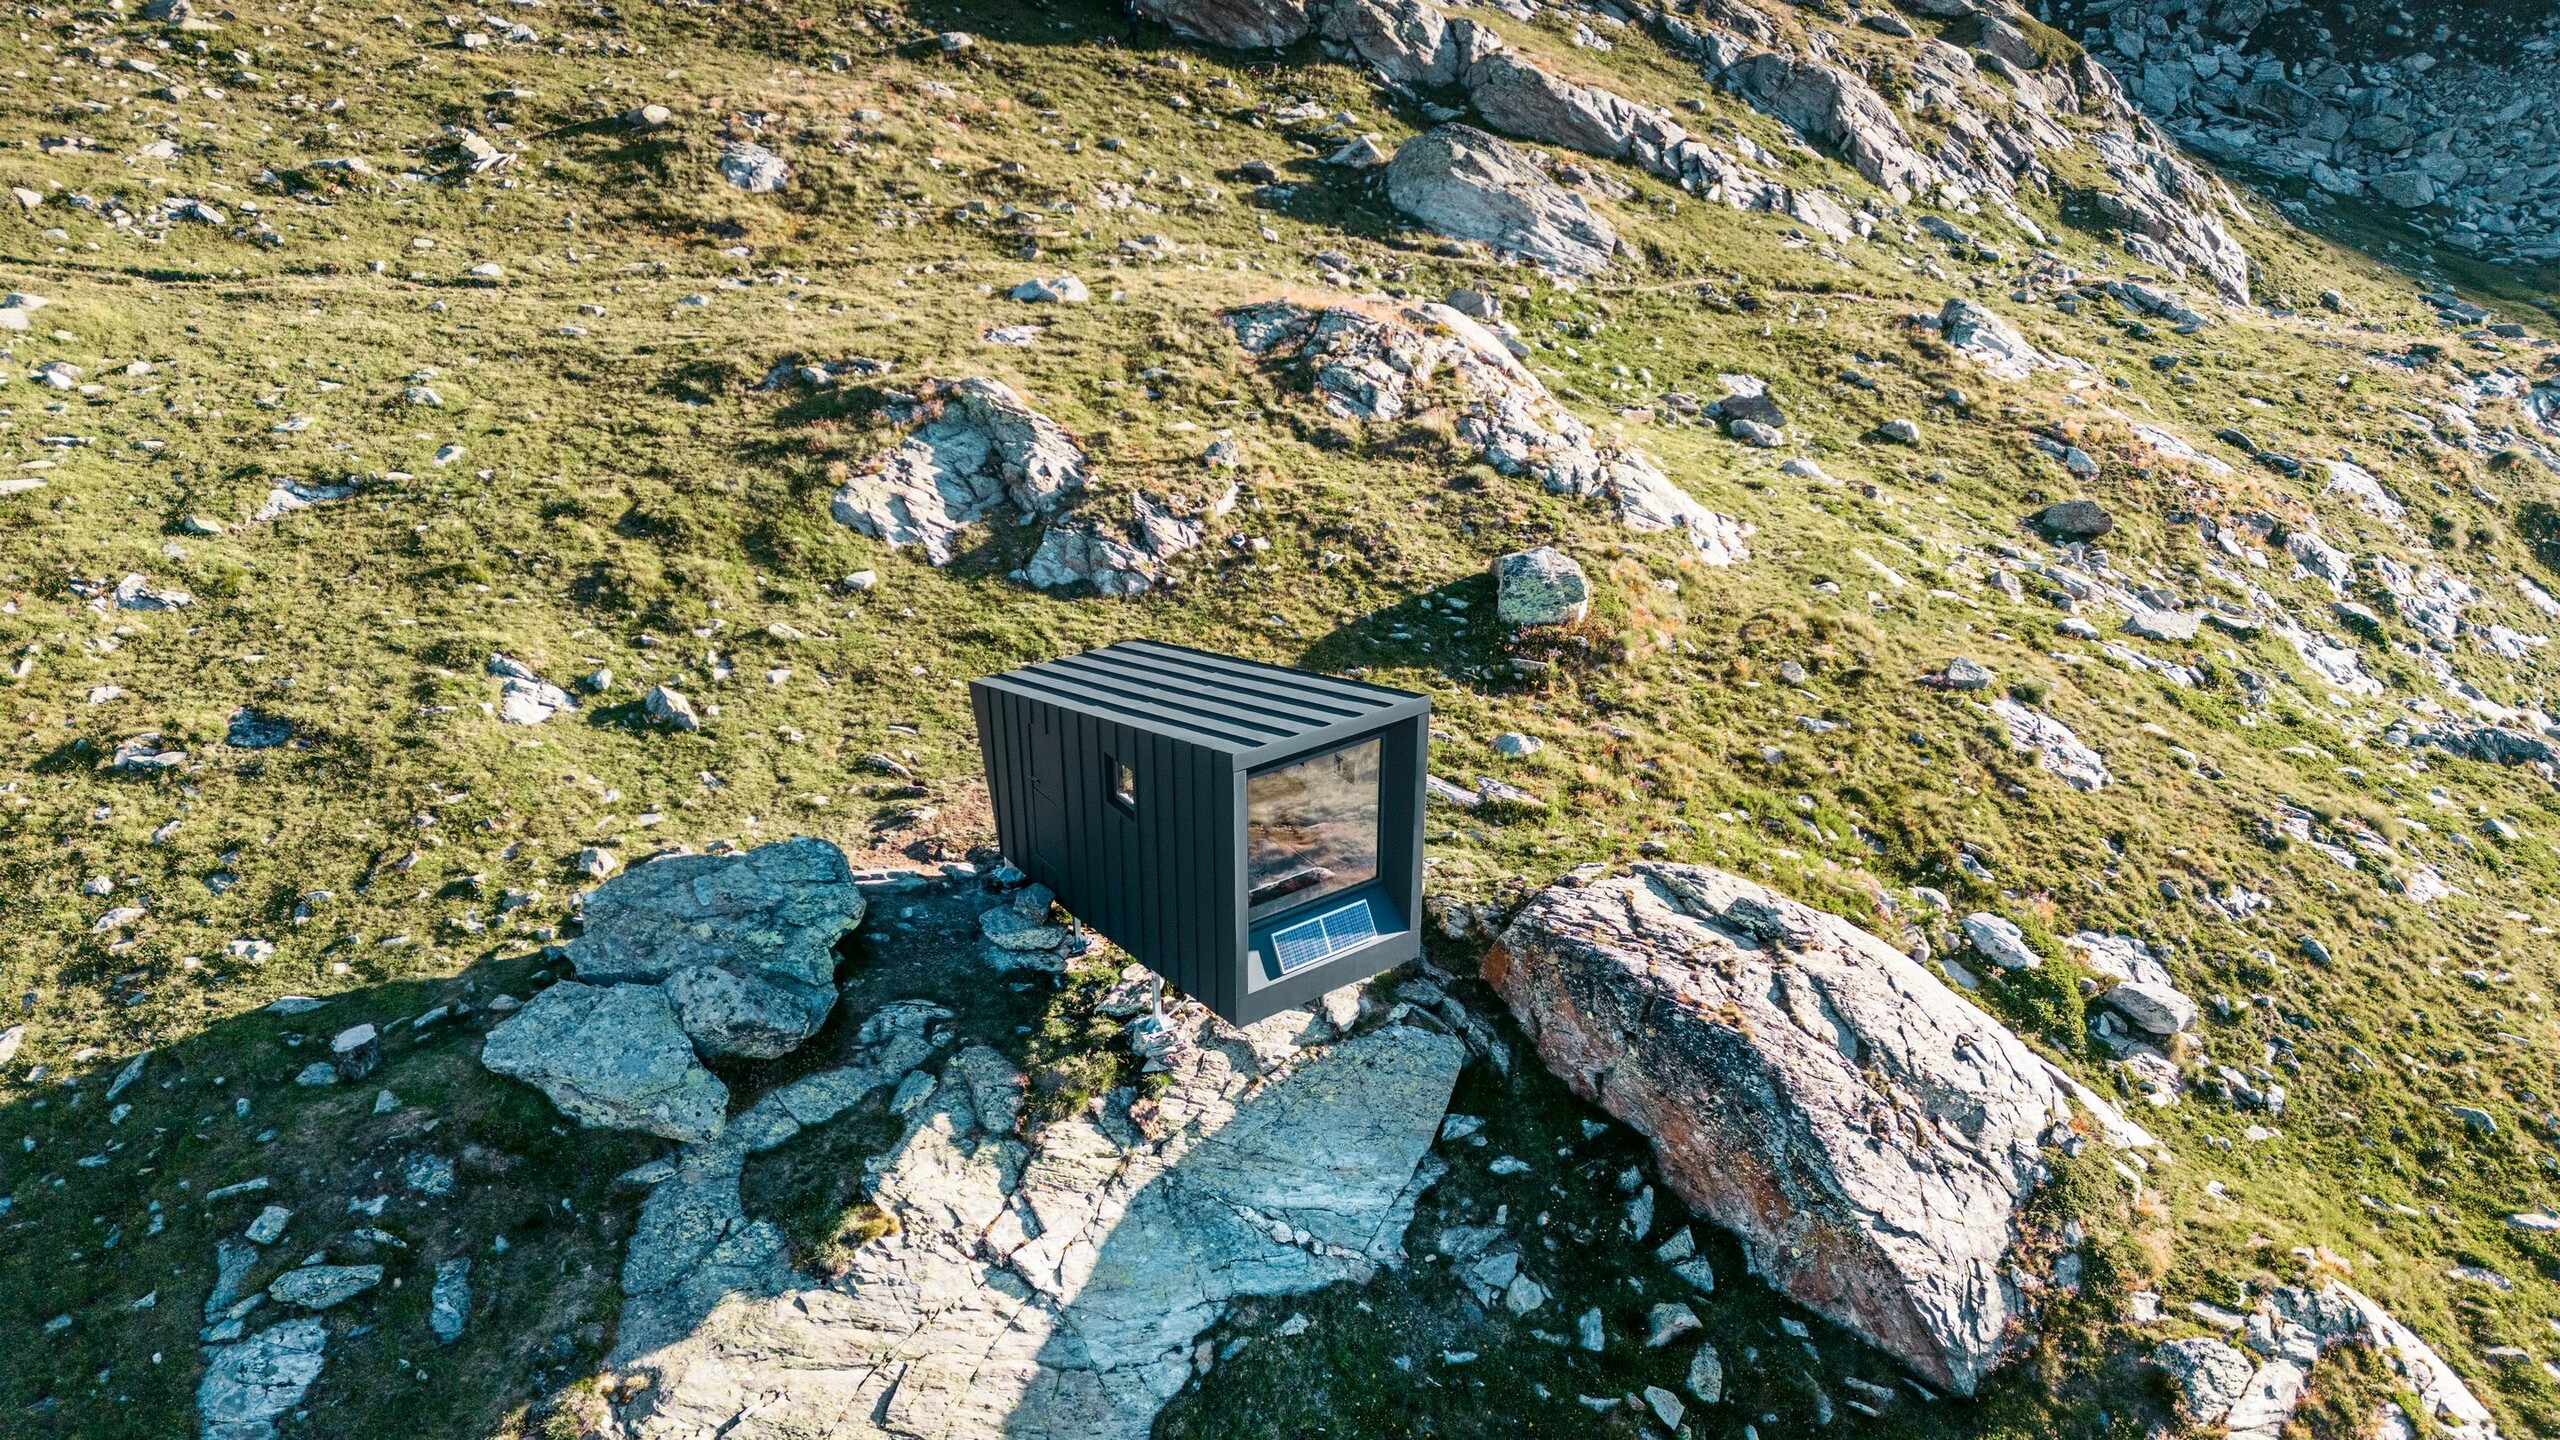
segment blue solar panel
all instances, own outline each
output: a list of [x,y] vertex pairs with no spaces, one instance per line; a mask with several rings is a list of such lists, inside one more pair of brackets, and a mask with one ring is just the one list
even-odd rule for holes
[[1378,936],[1368,902],[1364,898],[1273,933],[1271,942],[1280,974],[1290,974],[1354,949]]

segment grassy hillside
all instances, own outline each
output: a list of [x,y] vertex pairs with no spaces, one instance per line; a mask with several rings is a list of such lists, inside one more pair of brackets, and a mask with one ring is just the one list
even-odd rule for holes
[[[201,1198],[233,1180],[301,1174],[310,1247],[437,1121],[473,1183],[378,1254],[408,1281],[325,1378],[304,1433],[571,1433],[613,1314],[611,1278],[635,1196],[609,1179],[650,1152],[478,1071],[461,1030],[394,1035],[385,1116],[366,1087],[298,1090],[291,1079],[338,1026],[523,989],[586,879],[575,857],[822,834],[870,864],[952,859],[991,841],[963,684],[972,675],[1142,633],[1429,691],[1440,775],[1501,777],[1552,807],[1526,819],[1433,812],[1432,888],[1500,901],[1579,865],[1660,853],[1738,869],[1879,930],[1948,939],[1909,887],[1935,886],[2051,937],[2087,928],[2148,938],[2210,1012],[2192,1056],[2287,1088],[2280,1117],[2195,1094],[2143,1117],[2177,1155],[2140,1198],[2088,1184],[2126,1243],[2046,1345],[1978,1405],[1904,1406],[1880,1433],[2131,1434],[2164,1407],[2122,1297],[2153,1283],[2174,1315],[2332,1262],[2451,1356],[2514,1435],[2560,1431],[2560,1249],[2506,1217],[2558,1203],[2550,933],[2560,921],[2560,798],[2542,776],[2385,744],[2391,722],[2457,704],[2388,600],[2361,656],[2383,694],[2341,694],[2273,632],[2126,646],[2206,677],[2183,687],[2058,633],[2017,521],[2044,501],[2091,495],[2119,519],[2103,549],[2131,583],[2239,602],[2236,573],[2332,632],[2329,587],[2213,550],[2175,512],[2319,523],[2332,544],[2470,576],[2473,625],[2547,630],[2514,577],[2559,586],[2523,516],[2552,486],[2529,415],[2475,377],[2553,368],[2531,337],[2457,337],[2399,273],[2254,209],[2259,311],[2184,337],[2080,289],[2142,270],[2069,194],[2021,197],[2051,245],[1960,215],[1998,254],[1923,237],[1834,245],[1596,160],[1632,193],[1598,200],[1634,254],[1602,277],[1566,284],[1407,229],[1366,174],[1319,164],[1348,134],[1411,135],[1422,111],[1309,45],[1277,58],[1200,51],[1092,4],[811,12],[770,5],[514,7],[508,23],[243,2],[189,30],[103,10],[27,10],[0,39],[0,180],[37,198],[0,214],[0,286],[49,300],[6,344],[0,474],[44,483],[1,498],[0,1024],[28,1027],[1,1094],[0,1434],[161,1437],[189,1428],[213,1242],[255,1212]],[[1398,422],[1343,423],[1234,344],[1219,311],[1271,295],[1332,298],[1328,267],[1387,297],[1493,292],[1560,400],[1759,533],[1732,570],[1477,463],[1453,441],[1450,395]],[[1100,514],[1135,490],[1198,485],[1212,438],[1239,445],[1243,502],[1162,593],[1131,602],[1035,593],[1009,580],[1037,533],[1000,520],[942,570],[836,525],[827,492],[888,440],[892,390],[977,374],[1001,378],[1090,447]],[[1276,1413],[1273,1346],[1197,1381],[1160,1423],[1163,1435],[1591,1432],[1547,1347],[1524,1340],[1489,1400],[1395,1369]],[[1498,24],[1517,45],[1774,151],[1791,183],[1875,193],[1626,27],[1606,55],[1573,46],[1573,14]],[[1539,542],[1579,555],[1600,589],[1592,613],[1525,679],[1490,619],[1489,558]],[[1914,683],[1963,654],[2102,751],[2117,783],[2088,796],[2040,772],[1971,700]],[[1659,401],[1759,375],[1837,488],[1791,474]],[[2042,977],[1979,997],[2047,1053],[2106,1091],[2119,1086],[2059,953]],[[1994,381],[1907,320],[1976,296],[2088,371]],[[500,1307],[459,1361],[422,1335],[426,1262],[508,1236],[514,1261],[483,1260]],[[1455,1300],[1426,1276],[1320,1300],[1344,1375]],[[2352,457],[2411,502],[2395,528],[2214,441],[2225,426],[2300,458]],[[499,724],[492,652],[565,685],[609,669],[611,686],[538,729]],[[2545,659],[2495,660],[2465,637],[2453,670],[2498,703],[2544,707]],[[714,168],[723,137],[760,138],[795,169],[789,190],[746,196]],[[893,361],[860,384],[764,386],[778,360]],[[2360,1421],[2381,1380],[2338,1361],[2307,1412]],[[638,697],[664,682],[706,710],[696,735],[644,726]],[[1017,305],[1016,282],[1069,270],[1093,287],[1084,306]],[[118,744],[153,731],[186,762],[152,774],[110,768]],[[2221,476],[2146,444],[2132,423],[2161,426],[2239,468]],[[117,609],[127,573],[193,597],[182,609]],[[243,708],[293,727],[275,749],[224,743]],[[354,493],[253,522],[284,481]],[[2078,480],[2029,439],[2048,425],[2099,464]],[[143,1048],[156,1051],[118,1117],[103,1088]],[[1257,158],[1288,172],[1284,204],[1237,177]],[[253,1013],[297,993],[333,1002],[303,1019]],[[472,174],[460,131],[516,157]],[[1523,1079],[1521,1124],[1568,1101]],[[1084,1044],[1072,989],[1042,1022]],[[28,378],[55,360],[81,370],[67,391]],[[1516,760],[1490,746],[1506,730],[1546,741]],[[1897,416],[1918,422],[1917,448],[1875,438]],[[2455,893],[2413,904],[2421,865]]]

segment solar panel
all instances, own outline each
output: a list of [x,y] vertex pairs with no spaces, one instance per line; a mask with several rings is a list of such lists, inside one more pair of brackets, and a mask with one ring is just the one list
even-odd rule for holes
[[1361,899],[1275,932],[1272,936],[1273,950],[1280,974],[1289,975],[1344,953],[1377,937],[1377,932],[1367,899]]

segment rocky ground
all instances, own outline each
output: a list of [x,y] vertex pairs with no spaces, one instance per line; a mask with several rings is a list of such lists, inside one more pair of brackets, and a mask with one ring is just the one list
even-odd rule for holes
[[2143,110],[2194,150],[2237,169],[2290,177],[2292,193],[2318,206],[2360,202],[2401,220],[2407,230],[2468,255],[2527,262],[2560,262],[2560,125],[2552,114],[2560,93],[2560,17],[2532,6],[2468,5],[2423,9],[2387,5],[2273,4],[2252,0],[2210,5],[2053,1],[2039,13],[2108,61]]
[[[2560,769],[2545,668],[2560,586],[2560,355],[2549,334],[2548,17],[2513,7],[1804,5],[1225,0],[811,12],[743,3],[456,14],[161,1],[25,13],[0,38],[0,210],[0,869],[0,1434],[89,1436],[1425,1435],[2534,1435],[2560,1427],[2560,1116],[2550,1102]],[[965,680],[1139,634],[1421,689],[1434,700],[1426,960],[1243,1032],[1154,985],[995,852]]]

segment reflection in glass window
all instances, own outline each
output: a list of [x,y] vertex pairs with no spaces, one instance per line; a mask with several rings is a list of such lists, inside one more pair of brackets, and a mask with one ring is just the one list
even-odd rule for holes
[[1381,740],[1372,739],[1248,778],[1246,842],[1249,904],[1256,909],[1329,895],[1375,879],[1379,870]]
[[1134,813],[1136,801],[1136,786],[1133,768],[1124,762],[1106,755],[1112,801],[1123,810]]

